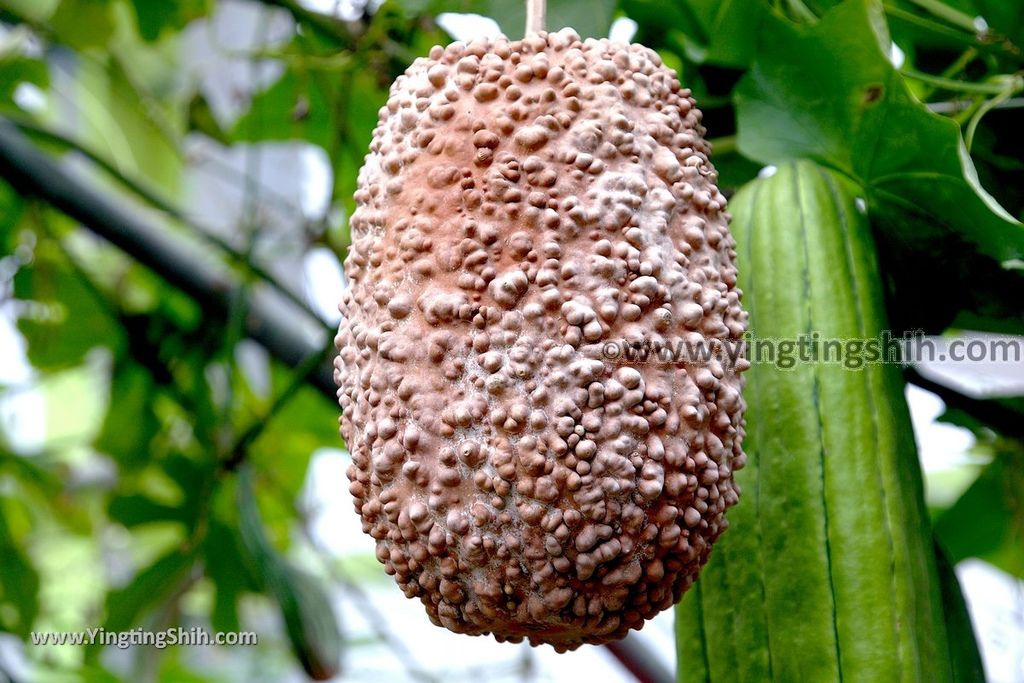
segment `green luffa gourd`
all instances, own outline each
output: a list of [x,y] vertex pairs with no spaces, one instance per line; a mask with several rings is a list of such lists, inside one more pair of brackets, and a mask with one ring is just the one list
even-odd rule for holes
[[[785,370],[775,361],[753,358],[744,394],[747,404],[746,467],[736,474],[742,489],[741,502],[729,515],[730,528],[717,544],[702,575],[677,608],[678,681],[829,681],[938,683],[953,680],[940,588],[916,450],[899,365],[873,362],[853,370],[842,363],[800,362]],[[730,203],[745,305],[750,313],[750,331],[761,340],[772,338],[775,353],[788,349],[784,342],[817,332],[821,341],[878,339],[886,327],[882,289],[868,218],[858,205],[856,185],[810,161],[797,161],[743,188]]]

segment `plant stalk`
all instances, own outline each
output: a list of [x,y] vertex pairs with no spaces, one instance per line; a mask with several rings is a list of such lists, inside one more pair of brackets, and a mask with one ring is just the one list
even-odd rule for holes
[[546,0],[526,0],[526,17],[525,36],[540,32],[545,29],[546,11]]

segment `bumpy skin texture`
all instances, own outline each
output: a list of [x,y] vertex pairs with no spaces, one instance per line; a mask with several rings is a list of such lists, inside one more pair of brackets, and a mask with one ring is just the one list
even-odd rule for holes
[[351,451],[350,488],[365,531],[377,540],[377,556],[408,596],[421,598],[432,621],[457,632],[552,644],[558,651],[618,639],[679,599],[694,581],[739,494],[731,473],[743,465],[741,371],[747,364],[633,363],[608,359],[604,344],[624,340],[739,341],[747,324],[736,285],[735,249],[695,103],[649,48],[581,39],[570,29],[514,41],[501,38],[435,48],[394,83],[360,175],[346,272],[352,286],[343,294],[336,366],[343,434]]

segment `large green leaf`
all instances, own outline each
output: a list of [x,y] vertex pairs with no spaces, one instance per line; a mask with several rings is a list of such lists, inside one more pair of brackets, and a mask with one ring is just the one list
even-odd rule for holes
[[1000,262],[1024,255],[1024,227],[1005,212],[981,187],[955,122],[929,112],[912,94],[885,55],[889,45],[880,4],[871,0],[849,0],[826,13],[816,25],[800,26],[774,16],[769,19],[755,62],[735,92],[741,152],[767,164],[800,157],[815,159],[856,179],[864,188],[875,215],[906,217],[936,240],[955,235]]
[[770,10],[768,3],[763,0],[683,0],[677,3],[666,3],[653,0],[625,0],[622,7],[630,17],[642,23],[671,28],[678,32],[679,40],[688,58],[695,62],[735,67],[746,67],[754,56],[760,30]]

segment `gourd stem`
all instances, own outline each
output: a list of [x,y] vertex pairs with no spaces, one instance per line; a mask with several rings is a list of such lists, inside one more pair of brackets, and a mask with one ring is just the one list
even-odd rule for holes
[[545,24],[546,0],[526,0],[526,20],[525,35],[528,36],[533,33],[537,33],[544,30]]

